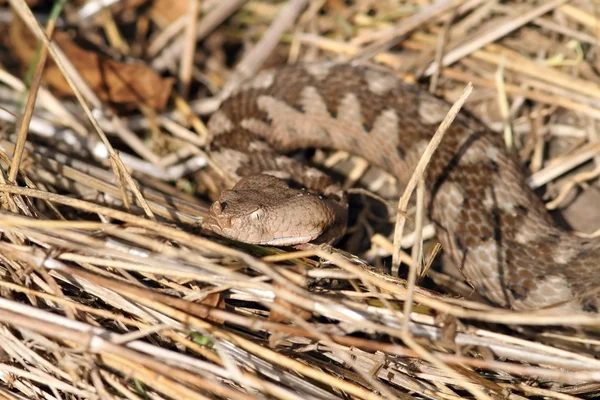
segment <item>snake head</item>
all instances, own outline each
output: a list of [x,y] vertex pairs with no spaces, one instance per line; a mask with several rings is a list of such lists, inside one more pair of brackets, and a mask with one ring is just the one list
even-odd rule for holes
[[247,243],[269,245],[290,245],[306,243],[317,238],[335,222],[335,214],[330,204],[316,196],[302,190],[291,189],[284,181],[269,175],[252,175],[241,180],[230,190],[222,191],[220,198],[211,205],[208,217],[204,225],[214,232],[227,238]]

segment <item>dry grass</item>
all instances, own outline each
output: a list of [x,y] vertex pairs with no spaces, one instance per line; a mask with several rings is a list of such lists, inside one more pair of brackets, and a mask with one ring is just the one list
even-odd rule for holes
[[[253,1],[175,1],[190,13],[168,20],[153,5],[123,2],[108,10],[94,9],[102,2],[91,0],[84,6],[66,5],[71,33],[98,41],[114,53],[141,57],[156,70],[177,77],[179,85],[168,110],[157,112],[140,104],[133,110],[117,112],[99,98],[56,45],[48,47],[48,57],[57,63],[77,97],[57,98],[34,78],[28,92],[8,48],[0,54],[0,168],[0,233],[0,399],[242,399],[265,398],[298,399],[465,398],[594,398],[600,391],[600,314],[560,315],[551,310],[522,314],[494,308],[447,293],[471,294],[468,286],[437,270],[428,270],[431,290],[418,285],[418,266],[429,263],[431,256],[419,243],[412,258],[397,247],[394,259],[411,266],[408,283],[375,267],[390,262],[391,240],[409,247],[402,235],[403,222],[396,225],[396,237],[378,232],[366,211],[351,230],[349,244],[370,242],[372,247],[358,257],[342,250],[311,246],[298,251],[240,245],[211,236],[197,228],[208,202],[192,194],[191,173],[211,163],[203,151],[208,137],[202,121],[235,86],[265,65],[319,59],[358,60],[383,65],[409,81],[432,79],[430,88],[454,102],[469,81],[475,89],[465,104],[518,149],[523,162],[532,169],[531,187],[545,187],[551,209],[571,203],[576,192],[593,193],[599,173],[598,132],[600,93],[599,4],[591,0],[515,1],[462,0],[356,1],[325,0]],[[337,152],[322,164],[348,163],[349,183],[362,182],[369,171],[364,164]],[[9,1],[45,49],[48,41],[23,0]],[[399,207],[399,221],[413,218],[416,210],[407,207],[411,190],[420,191],[418,173]],[[576,202],[568,211],[592,221],[600,211],[577,207]],[[46,49],[31,65],[34,77],[42,77]],[[5,31],[15,16],[4,3],[0,10]],[[383,186],[389,179],[380,175],[366,182],[370,188]],[[417,227],[424,227],[422,213],[416,212]],[[577,228],[592,231],[599,226],[581,224]],[[42,7],[36,16],[48,18],[48,10]],[[426,226],[412,237],[431,230]]]

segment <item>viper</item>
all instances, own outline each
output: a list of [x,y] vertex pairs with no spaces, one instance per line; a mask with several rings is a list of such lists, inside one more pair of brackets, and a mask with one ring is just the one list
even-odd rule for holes
[[[359,156],[391,174],[402,184],[406,184],[427,144],[450,107],[448,103],[415,86],[403,83],[393,74],[369,67],[322,62],[286,66],[262,72],[243,84],[227,98],[209,120],[212,159],[222,175],[237,183],[213,203],[205,225],[222,236],[248,243],[282,245],[305,243],[324,235],[336,236],[343,231],[347,215],[346,195],[325,173],[285,156],[291,151],[309,148],[337,149]],[[526,176],[513,154],[506,150],[502,137],[466,112],[461,112],[449,128],[425,173],[426,194],[425,209],[429,218],[435,225],[438,239],[451,260],[480,295],[496,305],[519,310],[555,307],[563,310],[598,312],[600,297],[596,290],[600,285],[600,241],[581,238],[559,228],[547,212],[542,202],[526,183]]]

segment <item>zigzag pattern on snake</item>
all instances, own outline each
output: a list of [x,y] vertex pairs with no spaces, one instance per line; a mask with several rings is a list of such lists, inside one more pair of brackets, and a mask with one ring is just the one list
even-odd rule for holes
[[[436,227],[438,239],[451,259],[478,293],[496,305],[517,309],[533,309],[554,306],[565,310],[599,312],[600,295],[593,291],[600,285],[600,242],[577,237],[560,229],[549,216],[543,204],[525,183],[525,175],[515,158],[506,151],[502,138],[469,114],[461,112],[449,129],[426,171],[426,212]],[[402,185],[407,182],[426,145],[451,105],[420,89],[403,83],[391,74],[373,68],[326,63],[286,66],[275,70],[262,72],[244,84],[225,100],[209,122],[215,164],[235,180],[258,173],[265,173],[296,181],[314,191],[336,192],[336,186],[323,174],[281,155],[292,150],[308,148],[338,149],[360,156],[393,175]],[[251,179],[240,182],[233,192],[227,192],[213,205],[208,223],[215,232],[238,240],[257,243],[291,244],[287,234],[298,235],[301,241],[311,240],[322,231],[317,227],[308,227],[308,233],[300,233],[302,223],[311,213],[331,218],[336,212],[325,206],[299,206],[304,197],[317,204],[314,198],[302,191],[294,190],[282,196],[281,209],[276,203],[278,195],[269,196],[260,206],[245,207],[244,202],[263,188],[283,193],[287,186],[269,178],[258,183]],[[284,239],[270,236],[273,229]]]

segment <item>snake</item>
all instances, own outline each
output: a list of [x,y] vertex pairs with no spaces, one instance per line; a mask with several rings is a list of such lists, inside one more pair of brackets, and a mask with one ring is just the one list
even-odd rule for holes
[[[225,188],[211,205],[204,225],[218,235],[245,243],[281,246],[289,246],[344,234],[348,210],[346,194],[328,174],[288,155],[295,151],[314,148],[340,150],[360,157],[390,174],[402,185],[406,185],[428,143],[452,104],[415,85],[405,83],[391,72],[378,67],[323,61],[288,65],[261,71],[238,86],[209,118],[210,157]],[[600,304],[600,241],[579,236],[562,228],[551,218],[542,201],[527,184],[527,175],[513,151],[507,150],[503,137],[465,110],[457,115],[434,154],[424,174],[425,194],[424,209],[449,260],[478,294],[491,304],[515,310],[533,310],[547,308],[561,311],[598,313]]]

